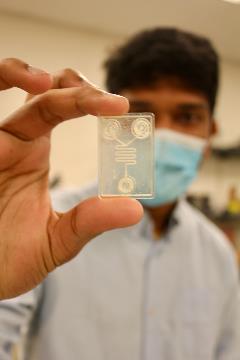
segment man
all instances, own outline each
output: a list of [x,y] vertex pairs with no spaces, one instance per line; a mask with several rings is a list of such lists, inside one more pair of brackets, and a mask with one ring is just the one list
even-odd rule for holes
[[[27,360],[53,359],[144,360],[239,360],[240,352],[238,275],[234,255],[222,233],[202,215],[183,200],[183,195],[196,175],[201,162],[209,150],[209,138],[215,133],[216,127],[213,114],[218,83],[218,56],[209,41],[202,37],[174,29],[157,28],[138,34],[117,50],[106,62],[108,90],[128,97],[131,112],[154,112],[156,121],[156,198],[142,201],[145,208],[143,220],[133,227],[102,234],[83,249],[79,257],[48,276],[43,285],[22,297],[1,303],[0,314],[2,359],[9,359],[10,348],[18,342],[24,332],[26,342],[25,351]],[[57,211],[64,211],[85,198],[97,194],[95,185],[86,189],[55,194],[54,203]]]

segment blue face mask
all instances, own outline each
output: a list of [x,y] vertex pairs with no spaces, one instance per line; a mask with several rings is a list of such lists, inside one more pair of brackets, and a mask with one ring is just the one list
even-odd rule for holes
[[155,198],[151,199],[145,199],[141,200],[142,204],[148,207],[156,207],[160,205],[173,202],[185,193],[185,192],[197,174],[198,167],[202,157],[203,150],[206,144],[206,140],[165,129],[156,129],[155,148]]

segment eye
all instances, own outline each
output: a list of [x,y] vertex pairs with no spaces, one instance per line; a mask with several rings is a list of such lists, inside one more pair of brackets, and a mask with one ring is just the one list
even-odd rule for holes
[[203,120],[203,115],[195,112],[187,111],[183,111],[185,112],[180,112],[175,114],[173,117],[174,117],[174,121],[178,123],[178,124],[187,125],[192,125],[197,124]]

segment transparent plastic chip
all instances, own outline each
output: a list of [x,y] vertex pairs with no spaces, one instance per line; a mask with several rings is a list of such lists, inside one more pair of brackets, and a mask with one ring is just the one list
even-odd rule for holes
[[150,113],[129,113],[122,116],[109,116],[99,117],[98,126],[98,138],[99,142],[98,146],[99,154],[99,196],[106,197],[124,196],[138,198],[152,198],[154,194],[154,115]]

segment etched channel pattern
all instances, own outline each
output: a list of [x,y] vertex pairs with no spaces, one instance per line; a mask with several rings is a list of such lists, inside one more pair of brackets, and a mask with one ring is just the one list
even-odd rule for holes
[[131,147],[127,147],[124,145],[116,145],[115,148],[115,161],[118,162],[124,163],[127,165],[136,165],[136,148]]

